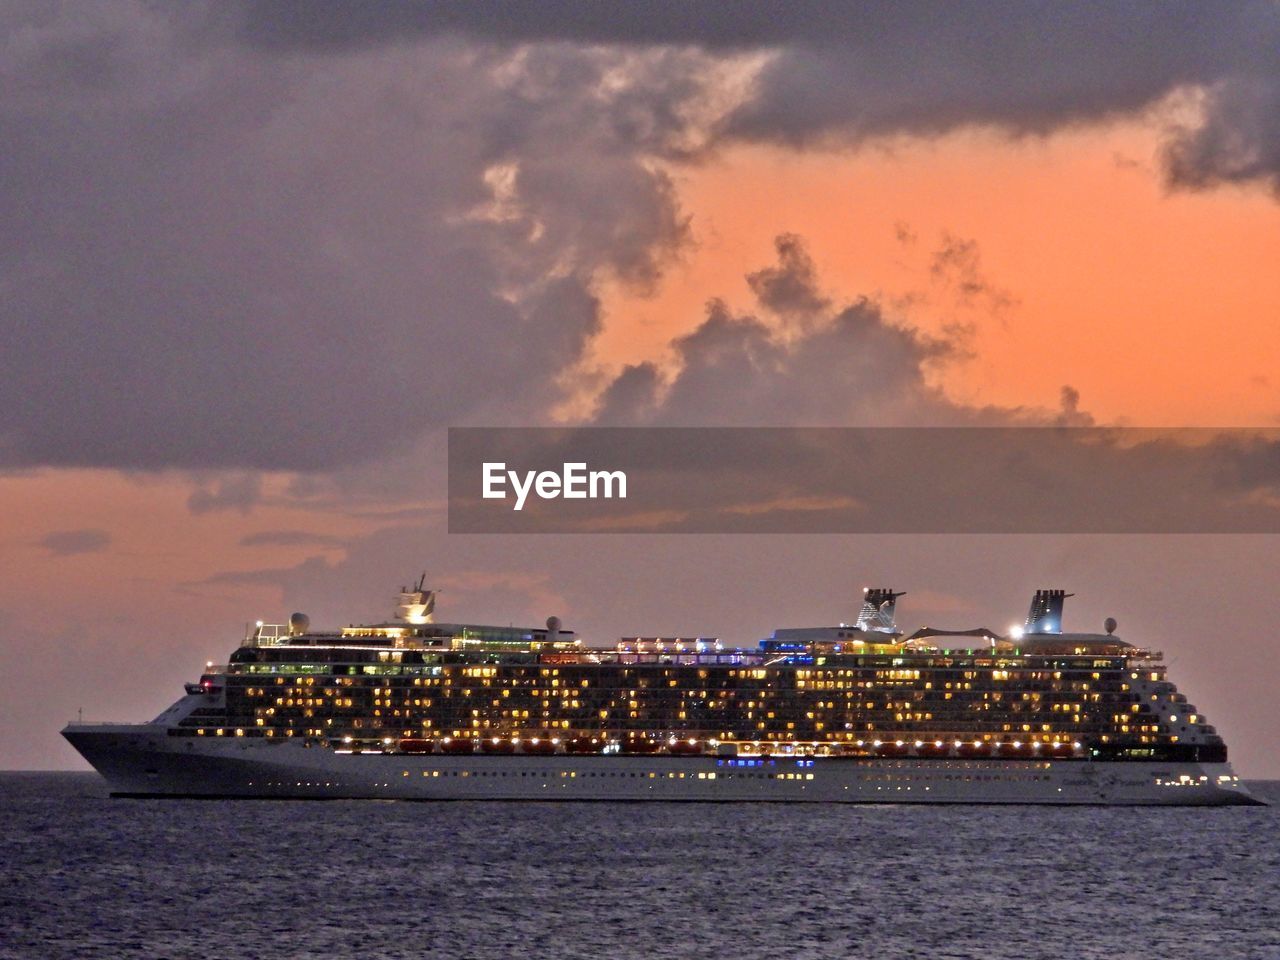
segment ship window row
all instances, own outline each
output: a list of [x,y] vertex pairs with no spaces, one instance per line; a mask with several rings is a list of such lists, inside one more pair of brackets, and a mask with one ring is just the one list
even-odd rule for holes
[[[876,711],[807,716],[746,713],[670,711],[568,711],[558,710],[482,712],[478,709],[446,711],[391,710],[367,712],[357,707],[317,707],[302,705],[228,711],[218,715],[234,722],[276,725],[299,719],[346,723],[364,721],[377,726],[411,726],[519,731],[545,729],[654,729],[727,731],[737,729],[812,732],[822,737],[853,738],[854,734],[922,731],[1035,733],[1068,732],[1097,729],[1157,731],[1162,726],[1155,718],[1093,715],[1076,712],[1062,715],[1040,714],[1020,722],[978,710],[912,713]],[[206,715],[181,721],[188,725],[211,719]]]
[[[232,662],[226,668],[229,676],[330,674],[334,676],[447,677],[488,680],[517,678],[527,680],[549,677],[600,677],[624,686],[626,682],[653,682],[687,677],[688,667],[677,671],[648,665],[624,669],[608,664],[586,663],[563,668],[540,667],[534,662],[514,662],[511,653],[484,666],[441,663],[439,657],[427,658],[433,662],[403,663],[384,661],[374,657],[346,655],[329,660],[317,659],[312,651],[291,651],[289,656],[278,656],[262,662]],[[918,668],[882,670],[867,667],[824,671],[806,671],[785,665],[746,670],[720,666],[695,671],[699,678],[733,682],[735,686],[768,683],[782,677],[792,677],[800,685],[857,684],[903,685],[926,680],[955,683],[991,677],[1002,681],[1039,682],[1074,680],[1082,678],[1115,680],[1125,676],[1120,664],[1101,670],[1091,663],[1053,665],[1053,669],[1014,661],[1002,664],[970,664],[954,669],[922,662]]]

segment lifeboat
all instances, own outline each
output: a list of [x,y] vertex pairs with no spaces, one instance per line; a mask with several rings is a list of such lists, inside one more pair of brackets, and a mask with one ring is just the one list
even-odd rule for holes
[[443,753],[455,755],[458,754],[470,754],[474,752],[473,740],[465,738],[445,738],[440,741],[440,748]]
[[957,755],[961,757],[972,758],[976,758],[987,757],[991,755],[991,745],[986,743],[971,741],[963,741],[957,751]]
[[404,738],[399,741],[399,749],[402,753],[423,754],[432,752],[434,745],[434,741],[429,739],[411,738]]
[[699,756],[703,754],[703,748],[696,740],[684,739],[669,741],[666,747],[668,753],[673,755],[684,756]]
[[1014,759],[1031,759],[1031,752],[1029,744],[1009,742],[1004,742],[998,745],[995,755],[1001,758]]
[[921,746],[916,749],[917,755],[921,757],[935,758],[946,757],[951,754],[952,746],[952,741],[924,741]]
[[652,754],[657,752],[661,745],[659,741],[651,740],[647,738],[636,738],[623,741],[621,752],[628,754]]
[[488,754],[496,754],[507,755],[515,752],[515,746],[511,741],[499,738],[486,738],[480,741],[481,752]]
[[873,742],[873,749],[876,756],[881,757],[906,757],[910,751],[911,745],[904,741],[889,740],[881,741],[878,745]]
[[529,738],[520,740],[519,745],[521,752],[527,755],[549,755],[555,753],[558,745],[553,738]]
[[565,743],[565,748],[568,753],[575,754],[594,754],[602,752],[606,744],[603,738],[594,737],[588,738],[580,737],[568,739]]

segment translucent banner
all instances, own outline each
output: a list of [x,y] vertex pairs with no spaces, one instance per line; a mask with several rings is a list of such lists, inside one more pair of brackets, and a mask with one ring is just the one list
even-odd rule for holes
[[454,533],[859,533],[1280,533],[1280,430],[1001,428],[454,428],[449,431],[449,530]]

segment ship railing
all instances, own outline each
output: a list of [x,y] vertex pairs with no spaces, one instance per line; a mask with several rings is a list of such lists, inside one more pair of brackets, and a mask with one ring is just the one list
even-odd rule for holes
[[288,624],[275,624],[258,621],[246,625],[245,636],[241,645],[245,647],[256,647],[280,644],[290,636],[290,629]]
[[1141,669],[1159,669],[1165,666],[1164,659],[1164,655],[1162,651],[1142,651],[1140,656],[1130,657],[1130,664],[1134,667]]
[[754,666],[762,664],[765,660],[760,654],[731,652],[711,653],[640,653],[627,651],[590,650],[563,654],[541,654],[540,659],[543,663],[575,662],[634,664],[715,665]]

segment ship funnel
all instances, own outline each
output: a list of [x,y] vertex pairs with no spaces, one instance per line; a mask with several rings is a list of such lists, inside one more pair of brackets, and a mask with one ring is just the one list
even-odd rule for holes
[[889,588],[864,588],[863,603],[856,624],[857,628],[864,631],[872,631],[892,634],[897,632],[895,617],[896,599],[906,592],[895,592]]
[[424,589],[425,571],[411,590],[402,587],[394,618],[413,624],[433,623],[436,591]]
[[1025,623],[1024,634],[1056,634],[1062,632],[1063,607],[1065,599],[1074,595],[1059,589],[1039,589],[1034,594]]

